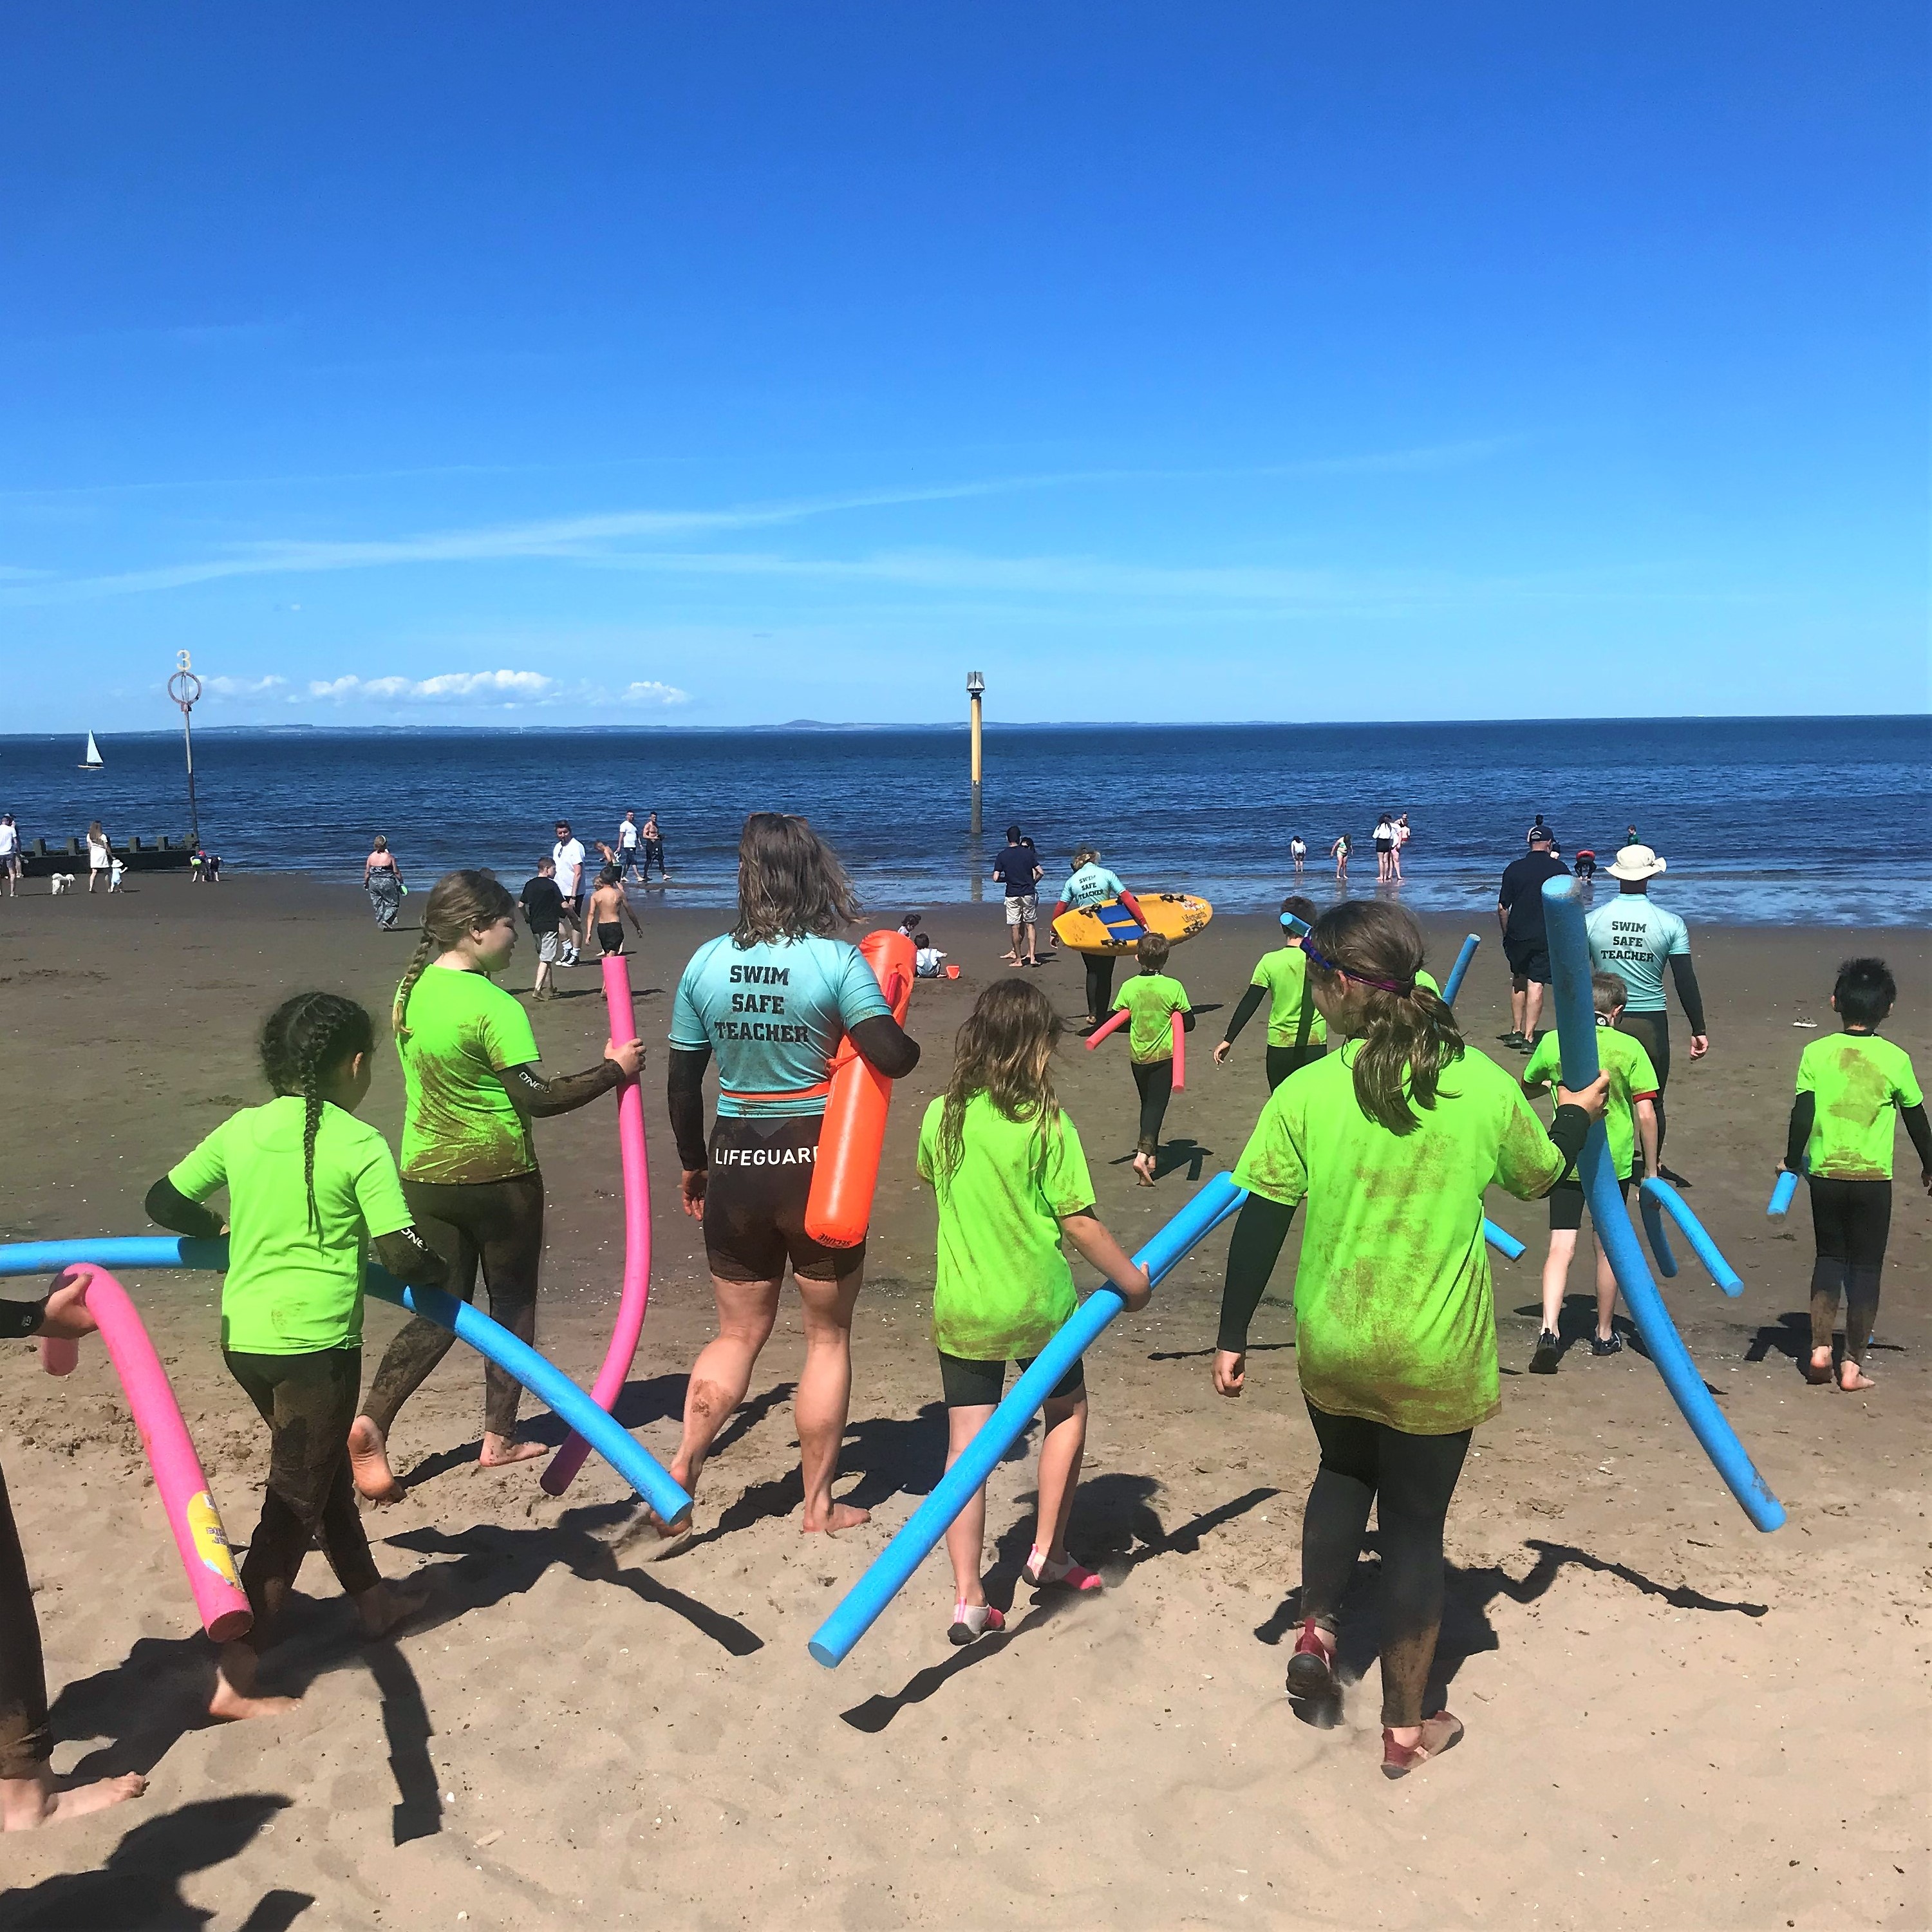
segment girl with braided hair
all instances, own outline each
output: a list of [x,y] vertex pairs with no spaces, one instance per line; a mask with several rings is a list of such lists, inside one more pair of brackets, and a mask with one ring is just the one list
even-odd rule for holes
[[[637,1040],[607,1045],[600,1064],[574,1076],[545,1079],[527,1012],[490,977],[508,966],[516,944],[515,901],[490,872],[462,869],[440,879],[424,904],[421,940],[395,995],[391,1019],[403,1064],[407,1095],[400,1164],[404,1192],[416,1222],[450,1267],[450,1292],[470,1300],[480,1268],[494,1319],[527,1342],[534,1342],[544,1192],[530,1125],[534,1119],[580,1108],[638,1073],[644,1056]],[[348,1437],[355,1486],[373,1501],[394,1501],[404,1492],[386,1459],[386,1437],[401,1406],[442,1358],[454,1340],[450,1330],[416,1316],[392,1341]],[[520,1387],[503,1369],[487,1365],[482,1464],[496,1468],[540,1456],[542,1446],[515,1439]]]
[[[297,1702],[254,1694],[258,1653],[268,1642],[310,1544],[319,1540],[367,1635],[380,1635],[421,1607],[424,1597],[386,1586],[372,1560],[351,1480],[346,1442],[360,1384],[364,1264],[370,1247],[389,1273],[414,1286],[442,1286],[447,1268],[416,1231],[392,1156],[379,1131],[354,1118],[371,1084],[375,1034],[369,1014],[353,1000],[320,992],[296,994],[270,1015],[260,1036],[261,1060],[276,1099],[232,1114],[149,1190],[146,1211],[160,1225],[199,1239],[229,1234],[230,1258],[220,1304],[224,1361],[272,1431],[271,1461],[262,1514],[239,1573],[255,1619],[247,1636],[222,1646],[210,1714],[228,1720],[273,1715]],[[201,1204],[225,1186],[230,1198],[227,1222]]]
[[1302,1067],[1272,1092],[1234,1175],[1249,1193],[1231,1240],[1214,1381],[1224,1397],[1242,1394],[1248,1328],[1299,1202],[1310,1204],[1294,1286],[1298,1376],[1321,1455],[1304,1514],[1300,1635],[1287,1670],[1291,1694],[1333,1697],[1337,1613],[1373,1506],[1378,1514],[1385,1600],[1382,1658],[1384,1774],[1400,1778],[1460,1740],[1460,1720],[1425,1705],[1444,1598],[1443,1526],[1474,1427],[1498,1408],[1494,1312],[1483,1228],[1484,1190],[1497,1183],[1522,1200],[1543,1196],[1574,1162],[1606,1099],[1603,1078],[1580,1094],[1559,1088],[1555,1120],[1544,1130],[1513,1075],[1465,1046],[1452,1013],[1426,978],[1420,927],[1400,906],[1358,900],[1328,910],[1303,941],[1310,991],[1340,1051]]

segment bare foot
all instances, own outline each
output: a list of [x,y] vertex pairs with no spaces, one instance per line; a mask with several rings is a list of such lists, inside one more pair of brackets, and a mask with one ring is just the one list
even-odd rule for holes
[[478,1464],[485,1468],[502,1467],[542,1457],[548,1453],[544,1445],[487,1431],[484,1433]]
[[384,1635],[422,1610],[428,1602],[430,1593],[427,1588],[401,1589],[384,1582],[357,1595],[354,1600],[364,1637],[374,1640]]
[[284,1715],[299,1708],[300,1699],[284,1696],[265,1696],[254,1694],[257,1662],[254,1652],[245,1644],[237,1642],[224,1645],[218,1662],[215,1686],[208,1707],[211,1715],[222,1720],[238,1721]]
[[146,1778],[131,1772],[62,1790],[50,1770],[44,1766],[34,1777],[0,1780],[0,1831],[22,1831],[68,1821],[142,1796],[148,1787]]
[[1136,1154],[1132,1163],[1137,1178],[1138,1185],[1151,1188],[1156,1184],[1154,1176],[1154,1162],[1151,1157]]
[[1839,1387],[1843,1392],[1857,1392],[1875,1387],[1874,1381],[1865,1375],[1860,1365],[1847,1357],[1840,1365]]
[[859,1526],[869,1521],[870,1511],[841,1502],[833,1502],[828,1520],[815,1522],[808,1515],[802,1526],[806,1532],[829,1532],[833,1533]]
[[353,1481],[358,1494],[371,1501],[389,1504],[401,1500],[406,1492],[387,1460],[385,1437],[368,1417],[358,1415],[352,1424],[347,1440]]

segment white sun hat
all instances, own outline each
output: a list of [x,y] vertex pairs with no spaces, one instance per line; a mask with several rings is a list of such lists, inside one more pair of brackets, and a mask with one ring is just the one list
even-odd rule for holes
[[1610,875],[1622,880],[1639,882],[1664,873],[1667,862],[1646,844],[1633,844],[1619,849],[1612,862],[1606,868]]

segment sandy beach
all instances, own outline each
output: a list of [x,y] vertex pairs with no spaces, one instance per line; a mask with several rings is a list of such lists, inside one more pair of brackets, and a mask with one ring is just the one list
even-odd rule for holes
[[[1900,1136],[1896,1210],[1868,1394],[1808,1388],[1798,1372],[1812,1252],[1802,1202],[1786,1227],[1766,1220],[1800,1023],[1834,1024],[1828,1006],[1835,964],[1858,951],[1882,952],[1902,988],[1888,1033],[1932,1070],[1922,934],[1702,928],[1693,934],[1714,1050],[1674,1066],[1666,1158],[1744,1279],[1726,1300],[1687,1258],[1667,1296],[1690,1349],[1790,1517],[1761,1536],[1743,1517],[1678,1418],[1651,1364],[1573,1347],[1555,1378],[1530,1378],[1544,1210],[1492,1196],[1491,1214],[1530,1244],[1496,1271],[1504,1408],[1481,1431],[1449,1519],[1450,1607],[1437,1670],[1469,1733],[1454,1755],[1398,1785],[1378,1775],[1376,1568],[1364,1561],[1342,1655],[1367,1680],[1322,1731],[1301,1723],[1283,1695],[1301,1510],[1315,1449],[1294,1380],[1292,1243],[1254,1329],[1248,1394],[1238,1404],[1214,1396],[1208,1372],[1227,1233],[1207,1241],[1088,1360],[1091,1439],[1070,1541],[1109,1581],[1100,1600],[1036,1606],[1022,1590],[1009,1634],[956,1653],[945,1642],[950,1580],[936,1556],[836,1675],[807,1655],[816,1624],[931,1486],[945,1436],[928,1320],[933,1214],[911,1174],[919,1112],[946,1077],[952,1041],[1003,940],[996,904],[933,910],[926,921],[964,972],[920,986],[910,1030],[926,1058],[894,1105],[856,1336],[842,1495],[871,1507],[871,1525],[832,1540],[800,1534],[790,1382],[801,1354],[793,1303],[726,1432],[685,1554],[642,1561],[640,1511],[628,1490],[594,1459],[560,1501],[538,1487],[538,1465],[477,1468],[482,1373],[459,1348],[408,1408],[392,1442],[407,1498],[368,1517],[379,1563],[432,1582],[433,1611],[393,1645],[365,1648],[319,1556],[264,1688],[302,1693],[286,1722],[220,1727],[200,1718],[210,1661],[116,1381],[97,1344],[65,1382],[44,1376],[31,1344],[5,1348],[5,1469],[37,1591],[52,1686],[58,1769],[149,1774],[142,1800],[62,1830],[7,1840],[0,1927],[452,1927],[478,1932],[582,1924],[698,1928],[1922,1928],[1932,1923],[1932,1569],[1926,1532],[1930,1210]],[[351,993],[382,1012],[414,933],[380,934],[354,889],[290,878],[133,880],[125,896],[0,902],[0,993],[10,1093],[0,1239],[146,1232],[148,1185],[235,1106],[265,1098],[252,1036],[269,1007],[305,985]],[[1208,1063],[1270,921],[1225,916],[1175,953],[1173,969],[1204,1013],[1154,1192],[1136,1192],[1132,1089],[1124,1048],[1062,1056],[1063,1102],[1082,1127],[1105,1219],[1134,1244],[1234,1161],[1264,1096],[1258,1022],[1225,1070]],[[676,1214],[662,1046],[672,988],[694,944],[724,922],[652,893],[634,975],[650,1061],[655,1286],[620,1419],[667,1460],[686,1370],[712,1319],[698,1228]],[[622,1241],[614,1110],[608,1102],[538,1131],[550,1195],[542,1348],[588,1383],[616,1300]],[[254,1524],[268,1441],[222,1370],[213,1276],[129,1278],[173,1379],[232,1537]],[[1463,932],[1485,939],[1460,1007],[1470,1039],[1506,1063],[1507,986],[1491,915],[1430,924],[1432,964],[1444,971]],[[547,1066],[589,1064],[604,1036],[597,973],[563,977],[566,997],[534,1014]],[[994,1479],[989,1532],[1004,1602],[1024,1552],[1030,1457]],[[403,1084],[386,1058],[364,1113],[394,1142]],[[1065,1013],[1081,1004],[1079,962],[1070,956],[1039,976]],[[364,1377],[399,1317],[372,1306]],[[1568,1332],[1580,1336],[1588,1269],[1574,1268]],[[561,1428],[526,1400],[530,1434],[560,1440]]]

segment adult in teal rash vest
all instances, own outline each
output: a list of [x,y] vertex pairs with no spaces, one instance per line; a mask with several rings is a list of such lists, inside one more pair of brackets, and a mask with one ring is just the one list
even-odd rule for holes
[[[834,1250],[812,1240],[803,1226],[834,1057],[844,1037],[885,1078],[900,1078],[916,1065],[920,1048],[895,1022],[875,976],[855,945],[836,934],[859,916],[854,889],[835,855],[802,817],[760,812],[748,818],[740,844],[740,914],[734,928],[698,949],[677,988],[670,1030],[668,1105],[680,1160],[684,1210],[703,1222],[720,1331],[699,1354],[688,1380],[682,1442],[671,1466],[676,1481],[692,1494],[718,1431],[745,1397],[758,1354],[772,1329],[788,1262],[802,1301],[807,1354],[794,1402],[804,1486],[804,1528],[812,1532],[851,1527],[868,1514],[831,1498],[850,1395],[850,1328],[862,1274],[864,1246]],[[718,1074],[718,1113],[708,1139],[704,1128],[704,1073],[715,1060]],[[661,1527],[667,1554],[691,1532],[690,1517]]]

